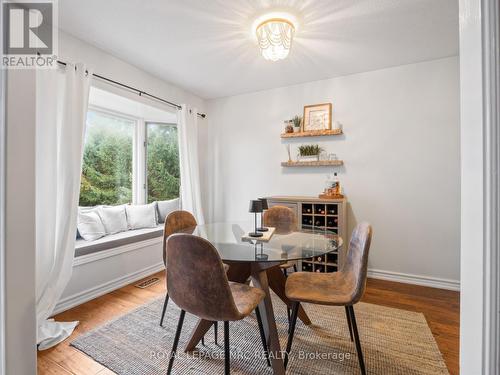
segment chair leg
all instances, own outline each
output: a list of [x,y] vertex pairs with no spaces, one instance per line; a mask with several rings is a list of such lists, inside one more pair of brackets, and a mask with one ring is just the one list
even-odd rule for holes
[[255,310],[258,323],[258,326],[261,339],[264,351],[264,353],[268,366],[272,366],[271,365],[268,354],[268,349],[264,330],[262,320],[260,313],[259,307],[255,307],[257,308]]
[[[289,326],[290,328],[291,312],[290,307],[289,309],[287,306],[287,314]],[[286,279],[288,276],[288,272],[286,268],[284,268],[283,271],[283,273]]]
[[169,296],[167,292],[164,302],[162,312],[160,323],[160,326],[163,326],[164,317],[166,312],[167,307],[169,299]]
[[225,372],[224,370],[225,375],[229,375],[230,373],[230,353],[229,332],[229,323],[228,321],[224,321],[224,342],[225,362]]
[[348,307],[349,306],[345,306],[345,310],[347,322],[349,330],[350,336],[351,341],[354,341],[353,338],[352,326],[349,312]]
[[292,311],[291,322],[289,330],[288,340],[286,349],[285,353],[284,366],[286,370],[289,358],[289,354],[291,350],[294,334],[295,329],[297,320],[298,312],[300,304],[299,302],[293,302]]
[[297,266],[295,263],[293,266],[294,272],[298,272],[297,267]]
[[217,346],[218,344],[218,322],[215,322],[214,325],[214,341]]
[[185,311],[181,309],[181,311],[176,332],[173,345],[171,352],[170,357],[167,373],[167,375],[170,375],[172,370],[173,365],[178,344],[182,328],[185,315]]
[[362,375],[365,375],[366,373],[363,355],[360,342],[359,335],[356,322],[354,310],[353,305],[349,306],[348,305],[351,320],[354,337],[356,346],[356,351],[357,351],[359,363]]

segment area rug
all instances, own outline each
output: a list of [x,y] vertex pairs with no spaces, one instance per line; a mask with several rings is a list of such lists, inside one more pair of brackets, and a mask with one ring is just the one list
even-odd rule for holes
[[[160,298],[79,337],[70,344],[119,375],[146,375],[166,374],[169,355],[180,311],[173,303],[169,304],[163,328],[158,326],[163,300]],[[356,315],[368,374],[387,375],[399,374],[412,375],[449,374],[436,343],[423,314],[363,303],[355,305]],[[298,320],[289,366],[286,373],[305,375],[343,374],[360,374],[355,347],[350,338],[343,307],[327,307],[305,304],[305,308],[314,325],[306,326]],[[256,318],[251,316],[242,321],[230,323],[231,341],[231,374],[251,375],[272,374],[263,356]],[[214,344],[213,329],[207,333],[204,347],[200,343],[194,353],[184,353],[182,349],[197,321],[187,313],[172,374],[224,374],[223,338],[222,325],[219,330],[219,345]],[[286,346],[288,324],[285,305],[277,298],[273,299],[282,349]]]

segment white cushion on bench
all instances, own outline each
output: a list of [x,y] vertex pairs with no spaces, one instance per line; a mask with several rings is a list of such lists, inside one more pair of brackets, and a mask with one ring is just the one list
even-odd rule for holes
[[167,216],[172,212],[180,209],[180,200],[181,199],[177,198],[175,199],[164,201],[157,201],[158,215],[158,223],[164,223]]
[[128,231],[128,227],[126,215],[125,205],[118,206],[98,206],[98,213],[102,221],[107,234],[113,234],[124,231]]
[[152,203],[143,205],[126,205],[126,211],[128,227],[130,229],[153,228],[157,226],[157,221],[156,202]]
[[91,241],[96,240],[106,235],[105,229],[101,220],[98,214],[95,210],[79,210],[78,217],[78,221],[77,228],[80,235],[85,241]]

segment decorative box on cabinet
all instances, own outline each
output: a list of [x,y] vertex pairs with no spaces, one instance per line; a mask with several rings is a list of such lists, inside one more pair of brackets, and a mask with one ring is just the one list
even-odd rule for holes
[[348,245],[346,225],[346,199],[323,199],[312,197],[288,196],[275,196],[267,198],[269,207],[280,205],[288,207],[292,209],[296,215],[300,229],[316,229],[327,230],[337,234],[343,239],[344,245],[337,251],[318,257],[313,257],[299,261],[299,270],[310,272],[333,272],[338,271],[344,260]]

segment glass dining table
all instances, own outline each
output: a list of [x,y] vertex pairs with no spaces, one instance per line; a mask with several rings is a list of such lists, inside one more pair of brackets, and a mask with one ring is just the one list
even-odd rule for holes
[[[333,232],[326,230],[299,230],[289,231],[275,229],[270,238],[249,238],[248,233],[253,231],[253,224],[249,222],[234,222],[232,223],[214,223],[197,226],[183,231],[206,239],[216,248],[223,262],[230,266],[227,274],[230,281],[244,283],[250,278],[254,286],[262,289],[267,294],[260,306],[264,329],[269,349],[269,357],[274,374],[285,374],[282,352],[280,346],[270,291],[271,289],[290,309],[291,303],[285,295],[285,288],[286,278],[278,266],[288,262],[316,257],[320,257],[328,253],[339,251],[343,243],[342,238]],[[198,343],[214,323],[200,318],[185,348],[186,352],[193,351]],[[301,308],[298,317],[307,325],[312,324],[305,311]]]

